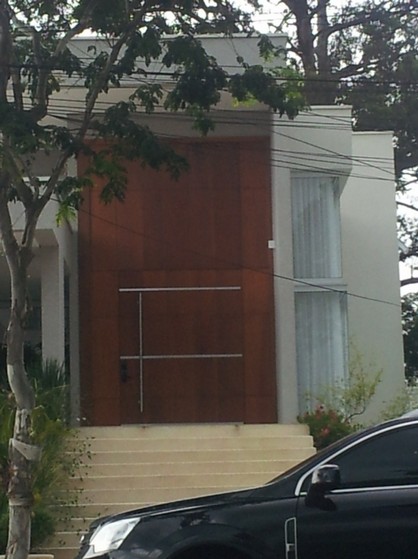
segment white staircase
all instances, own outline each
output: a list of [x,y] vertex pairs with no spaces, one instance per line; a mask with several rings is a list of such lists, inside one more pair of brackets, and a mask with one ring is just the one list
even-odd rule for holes
[[304,425],[279,425],[205,424],[203,425],[136,426],[81,428],[81,436],[88,439],[91,457],[85,478],[82,483],[83,490],[72,521],[64,524],[46,551],[55,555],[56,559],[71,559],[75,557],[79,545],[80,535],[94,518],[150,504],[256,486],[263,484],[303,459],[314,453],[312,439]]

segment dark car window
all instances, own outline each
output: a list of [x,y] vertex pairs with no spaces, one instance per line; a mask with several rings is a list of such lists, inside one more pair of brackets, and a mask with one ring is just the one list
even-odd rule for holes
[[414,425],[409,427],[400,427],[366,440],[353,448],[330,460],[330,462],[339,465],[341,477],[341,488],[379,487],[393,485],[403,485],[418,484],[418,427]]

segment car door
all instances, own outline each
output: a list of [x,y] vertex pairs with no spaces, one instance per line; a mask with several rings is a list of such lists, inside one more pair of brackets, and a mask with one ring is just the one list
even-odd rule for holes
[[323,463],[336,464],[340,467],[341,485],[326,495],[322,502],[315,506],[307,506],[305,499],[311,475],[307,474],[300,480],[297,490],[299,494],[297,509],[297,559],[415,559],[418,555],[418,425],[409,423],[402,426],[397,425],[366,436],[329,458]]

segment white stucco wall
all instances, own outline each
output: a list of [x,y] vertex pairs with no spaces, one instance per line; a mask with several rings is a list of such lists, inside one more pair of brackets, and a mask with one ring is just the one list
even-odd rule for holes
[[393,176],[393,146],[391,133],[379,132],[353,133],[353,170],[341,197],[343,272],[350,295],[348,299],[348,314],[349,334],[354,350],[360,353],[363,365],[371,372],[382,369],[382,379],[375,398],[366,415],[370,419],[378,418],[382,410],[401,391],[404,380],[399,277],[397,249],[395,191]]
[[274,116],[271,131],[272,155],[272,187],[273,205],[276,327],[276,364],[279,398],[278,405],[279,419],[283,422],[294,421],[298,412],[297,389],[294,293],[299,283],[288,280],[293,277],[293,257],[291,211],[291,174],[327,173],[340,177],[342,187],[341,210],[343,276],[336,280],[334,288],[348,291],[347,303],[349,339],[362,357],[362,363],[370,375],[381,368],[383,376],[375,399],[364,419],[375,421],[390,400],[398,394],[403,385],[403,362],[397,248],[392,138],[390,133],[353,133],[351,126],[351,109],[347,107],[313,107],[311,112],[302,113],[294,122],[287,122]]
[[[251,65],[262,64],[266,67],[275,67],[284,65],[287,37],[283,34],[270,34],[269,37],[272,44],[278,50],[278,56],[265,61],[260,55],[258,44],[260,39],[257,35],[249,36],[245,33],[239,33],[229,36],[216,34],[208,35],[201,35],[196,37],[200,42],[207,53],[216,59],[219,65],[228,73],[233,74],[243,72],[243,68],[237,59],[242,58],[244,62]],[[97,55],[100,51],[106,52],[110,49],[107,41],[98,39],[96,36],[85,36],[73,38],[69,46],[76,56],[86,59],[92,56],[88,49],[91,45],[95,46]],[[161,60],[156,60],[147,65],[143,62],[143,67],[148,74],[148,80],[161,81],[167,82],[167,73],[172,72],[173,68],[162,67]],[[132,87],[132,77],[127,77],[121,80],[121,86]],[[174,35],[168,35],[163,38],[166,42],[179,38]],[[78,80],[75,78],[68,81],[77,84]]]
[[295,421],[298,413],[294,292],[300,284],[293,281],[292,211],[291,206],[291,173],[315,174],[319,172],[340,176],[343,184],[351,169],[351,142],[352,136],[350,107],[331,107],[313,107],[311,111],[303,112],[292,122],[273,114],[271,128],[272,166],[272,194],[274,250],[276,339],[276,365],[278,392],[278,413],[279,421],[287,423]]
[[280,162],[280,167],[287,166],[293,171],[306,172],[324,172],[337,173],[341,175],[346,175],[350,172],[352,163],[351,158],[352,146],[351,107],[345,106],[314,106],[308,111],[303,111],[292,121],[274,115],[272,138],[274,144],[273,148],[277,151],[275,156]]

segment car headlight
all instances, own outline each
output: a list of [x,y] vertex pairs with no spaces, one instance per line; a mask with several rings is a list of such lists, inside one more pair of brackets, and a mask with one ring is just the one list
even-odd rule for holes
[[139,516],[134,518],[130,518],[122,519],[100,525],[93,534],[88,543],[89,548],[84,557],[86,558],[99,556],[119,548],[122,543],[140,520]]

